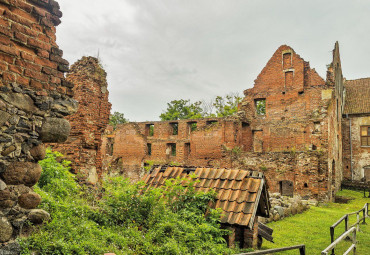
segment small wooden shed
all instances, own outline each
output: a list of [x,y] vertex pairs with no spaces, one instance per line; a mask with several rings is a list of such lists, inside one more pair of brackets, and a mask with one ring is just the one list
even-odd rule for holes
[[150,172],[144,176],[143,180],[148,185],[152,187],[159,187],[164,185],[166,180],[178,178],[187,178],[192,172],[196,176],[195,180],[200,180],[194,184],[196,189],[204,192],[214,189],[217,194],[213,208],[221,208],[223,212],[221,220],[222,226],[231,230],[232,234],[227,237],[228,246],[233,247],[237,243],[242,248],[246,248],[251,247],[256,248],[262,244],[262,237],[272,242],[272,229],[258,222],[258,216],[269,217],[270,205],[266,182],[263,173],[252,171],[236,169],[223,169],[207,168],[185,167],[157,166],[152,168]]

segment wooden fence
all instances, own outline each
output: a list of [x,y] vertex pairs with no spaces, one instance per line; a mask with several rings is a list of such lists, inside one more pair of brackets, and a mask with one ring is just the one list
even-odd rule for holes
[[[355,239],[356,237],[356,232],[360,230],[360,224],[362,221],[362,224],[366,224],[366,218],[369,217],[369,203],[366,203],[363,208],[355,212],[350,213],[345,215],[342,217],[330,227],[330,231],[331,243],[322,253],[323,255],[329,253],[323,253],[327,250],[330,251],[331,249],[331,255],[335,255],[334,247],[344,239],[347,238],[348,240],[350,233],[354,232],[353,233]],[[344,233],[341,234],[336,240],[334,239],[335,229],[339,224],[343,222],[344,220]],[[349,250],[347,250],[345,254],[349,254],[349,253],[352,249],[355,255],[356,245],[356,240],[352,240],[353,243]],[[353,224],[349,226],[349,217],[353,215],[356,215],[356,222]],[[349,231],[352,229],[355,228],[355,231],[353,232]],[[360,214],[362,214],[362,217],[360,217]]]
[[306,255],[305,250],[305,245],[303,244],[301,245],[292,246],[288,247],[278,248],[265,250],[252,252],[246,253],[236,254],[239,255],[259,255],[270,254],[278,252],[286,251],[291,250],[295,250],[295,249],[299,250],[299,254],[302,255]]

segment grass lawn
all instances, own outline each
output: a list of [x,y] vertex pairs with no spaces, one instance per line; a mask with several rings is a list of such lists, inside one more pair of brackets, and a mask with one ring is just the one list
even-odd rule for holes
[[[311,255],[321,254],[321,251],[325,249],[330,243],[330,226],[340,219],[345,214],[356,211],[362,208],[365,203],[370,203],[370,198],[363,198],[363,192],[344,190],[337,193],[340,196],[355,198],[346,204],[330,203],[322,204],[317,207],[313,207],[301,214],[286,218],[280,221],[268,223],[268,226],[274,229],[273,235],[275,243],[271,243],[264,240],[262,249],[268,249],[302,244],[306,244],[306,254]],[[361,231],[357,233],[358,246],[356,255],[370,255],[370,218],[366,218],[366,225],[360,225]],[[341,243],[336,250],[336,255],[343,254],[345,250],[349,248],[352,242],[346,241]],[[344,220],[335,230],[335,239],[344,232]],[[299,250],[297,250],[278,253],[280,254],[299,254]],[[353,224],[356,220],[356,215],[349,217],[349,225]]]

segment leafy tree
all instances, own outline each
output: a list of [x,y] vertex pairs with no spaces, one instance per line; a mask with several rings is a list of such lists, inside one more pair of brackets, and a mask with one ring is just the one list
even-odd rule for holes
[[231,116],[237,112],[238,105],[242,99],[238,93],[231,93],[224,96],[218,96],[210,100],[195,101],[197,102],[191,104],[190,100],[186,100],[182,99],[178,100],[174,100],[167,104],[168,106],[165,112],[160,115],[160,120],[167,120],[190,119],[205,118],[218,117],[222,117]]
[[167,107],[166,111],[161,114],[159,118],[163,121],[168,120],[191,119],[203,118],[202,112],[201,103],[202,102],[198,101],[194,103],[190,103],[190,100],[187,100],[182,99],[178,100],[174,100],[169,103],[167,103]]
[[214,104],[216,111],[217,118],[218,117],[222,117],[231,116],[237,112],[238,108],[238,104],[241,102],[242,98],[237,94],[229,94],[224,97],[218,96],[215,99]]
[[124,118],[124,114],[116,111],[115,113],[114,111],[114,113],[110,115],[109,120],[109,124],[113,126],[115,130],[118,124],[123,124],[128,122],[128,119]]

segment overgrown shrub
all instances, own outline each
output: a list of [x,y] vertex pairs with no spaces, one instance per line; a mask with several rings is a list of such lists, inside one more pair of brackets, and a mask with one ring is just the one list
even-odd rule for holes
[[48,150],[46,159],[40,163],[44,169],[38,186],[34,189],[42,196],[43,201],[40,207],[50,212],[52,218],[50,222],[35,230],[33,234],[20,240],[23,249],[22,254],[102,254],[106,252],[113,252],[117,254],[230,254],[231,250],[227,248],[223,238],[228,232],[220,228],[220,211],[211,209],[207,206],[214,198],[214,192],[204,193],[194,191],[190,182],[187,189],[180,185],[181,179],[167,181],[164,188],[150,189],[144,192],[146,188],[144,183],[130,184],[128,180],[121,177],[107,179],[102,186],[102,197],[98,201],[87,195],[88,189],[82,189],[74,180],[74,176],[68,171],[68,161],[59,163],[56,159],[60,154]]

